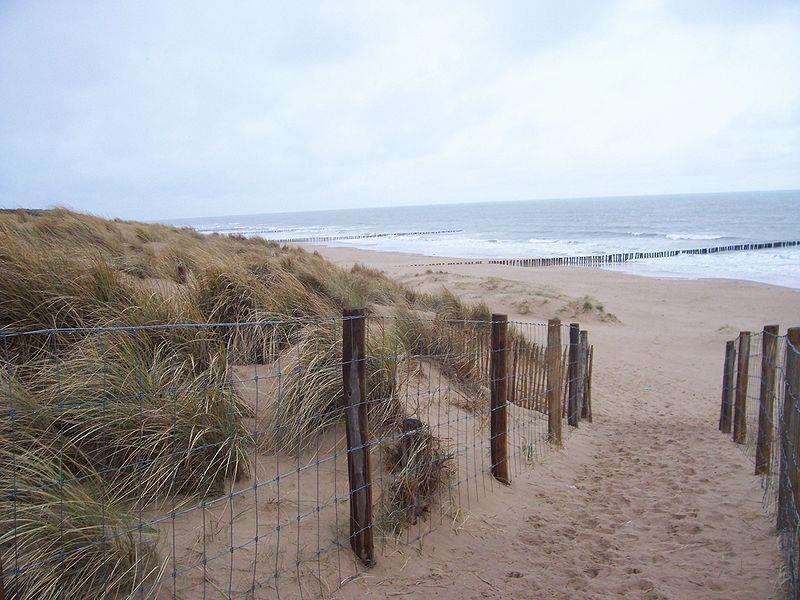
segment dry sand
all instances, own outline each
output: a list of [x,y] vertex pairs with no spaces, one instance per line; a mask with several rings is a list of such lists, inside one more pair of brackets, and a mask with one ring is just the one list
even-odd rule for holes
[[[582,425],[564,450],[517,478],[509,489],[500,487],[471,506],[457,532],[446,524],[425,538],[421,549],[399,546],[395,557],[385,560],[340,591],[339,597],[400,598],[780,598],[778,553],[773,524],[760,510],[761,491],[750,461],[716,429],[724,342],[741,329],[758,329],[773,322],[784,328],[800,323],[800,291],[740,281],[654,279],[590,269],[568,268],[531,269],[486,265],[424,268],[407,266],[419,260],[418,256],[316,247],[326,257],[345,266],[356,261],[379,268],[417,289],[433,289],[445,285],[464,299],[482,299],[494,310],[520,321],[555,317],[582,322],[595,346],[594,397],[595,423]],[[605,309],[575,315],[585,295],[597,300]]]

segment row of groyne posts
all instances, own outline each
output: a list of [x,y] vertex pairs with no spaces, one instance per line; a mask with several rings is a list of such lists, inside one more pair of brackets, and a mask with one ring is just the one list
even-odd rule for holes
[[464,231],[460,229],[449,229],[445,230],[423,231],[380,233],[362,234],[342,236],[302,237],[304,238],[283,238],[272,240],[281,243],[319,243],[343,240],[352,240],[391,237],[421,236],[458,233]]
[[[353,240],[377,238],[419,236],[460,233],[463,229],[446,229],[444,230],[389,232],[367,233],[362,234],[327,236],[313,236],[286,238],[268,238],[272,241],[279,243],[321,243],[344,240]],[[236,229],[232,230],[218,229],[197,229],[198,233],[212,234],[219,234],[236,236],[262,234],[271,234],[292,231],[292,228],[284,229]]]
[[681,255],[699,255],[741,251],[749,251],[800,246],[800,240],[789,240],[783,241],[759,242],[687,249],[680,249],[644,252],[632,252],[566,257],[517,258],[509,259],[485,259],[431,262],[432,263],[416,263],[409,266],[444,266],[490,264],[510,266],[528,267],[569,266],[599,266],[627,262],[633,260],[655,258],[666,258]]
[[[740,332],[736,340],[727,341],[724,355],[719,431],[732,435],[732,441],[742,447],[746,454],[755,453],[755,475],[760,476],[764,490],[763,505],[768,512],[774,512],[781,550],[785,561],[789,596],[800,600],[800,471],[800,327],[789,328],[784,336],[780,334],[778,325],[767,325],[761,333]],[[749,385],[753,379],[758,382],[757,394],[749,395]],[[748,399],[755,400],[755,406],[748,408]]]

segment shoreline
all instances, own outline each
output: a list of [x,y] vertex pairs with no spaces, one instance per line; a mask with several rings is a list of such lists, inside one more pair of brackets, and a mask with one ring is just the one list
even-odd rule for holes
[[[744,284],[777,288],[800,293],[800,288],[778,284],[739,278],[717,277],[697,277],[678,275],[673,276],[663,275],[648,275],[599,266],[557,266],[535,267],[500,265],[486,262],[473,265],[414,265],[415,262],[428,261],[433,262],[466,261],[471,260],[458,257],[445,257],[406,252],[356,248],[347,246],[330,246],[322,244],[297,243],[293,245],[311,252],[317,252],[335,264],[349,267],[356,263],[362,263],[372,267],[383,269],[415,269],[452,268],[468,266],[502,267],[522,271],[544,272],[551,271],[580,272],[591,271],[609,273],[621,276],[660,281],[709,282]],[[473,259],[485,261],[490,259]]]

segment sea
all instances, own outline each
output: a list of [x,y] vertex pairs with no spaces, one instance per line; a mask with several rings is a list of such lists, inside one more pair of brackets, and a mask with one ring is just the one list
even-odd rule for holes
[[[325,245],[468,259],[535,258],[710,247],[761,241],[800,240],[800,190],[560,199],[407,206],[258,214],[171,220],[171,224],[192,227],[204,233],[229,233],[285,240],[316,238],[338,238],[319,242]],[[667,258],[643,259],[602,267],[645,276],[677,278],[719,278],[747,280],[800,289],[800,246],[796,247],[712,254],[684,254]]]

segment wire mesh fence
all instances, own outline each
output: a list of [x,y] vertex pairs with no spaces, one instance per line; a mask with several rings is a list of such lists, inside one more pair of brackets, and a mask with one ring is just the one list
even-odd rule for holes
[[762,504],[765,511],[774,518],[784,561],[784,569],[788,595],[793,598],[800,598],[800,560],[798,538],[800,531],[800,462],[798,455],[800,442],[800,328],[790,328],[785,335],[780,335],[778,326],[768,325],[760,332],[741,332],[736,340],[727,342],[724,365],[719,429],[725,433],[731,433],[733,441],[739,444],[745,454],[753,459],[755,475],[759,476],[763,492]]
[[61,329],[1,333],[0,541],[3,591],[12,598],[285,598],[326,596],[354,578],[398,544],[420,544],[427,534],[446,523],[456,523],[499,484],[498,471],[509,481],[560,445],[582,418],[591,418],[591,348],[586,337],[561,324],[461,321],[378,315],[346,310],[342,317],[233,323]]

